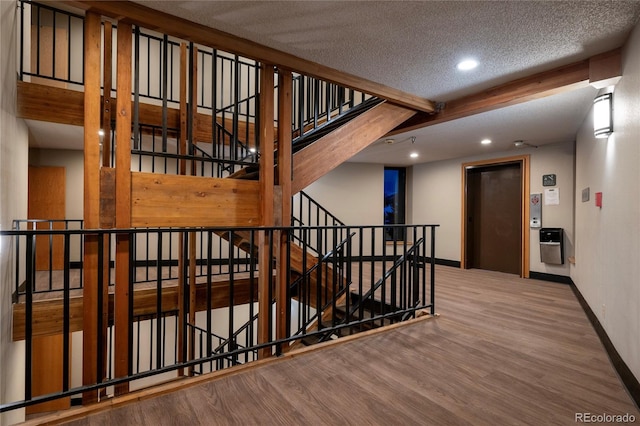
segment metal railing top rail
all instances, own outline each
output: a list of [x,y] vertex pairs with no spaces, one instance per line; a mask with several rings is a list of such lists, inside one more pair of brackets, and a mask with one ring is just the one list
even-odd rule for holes
[[99,228],[87,228],[79,230],[70,229],[36,230],[0,230],[0,236],[34,235],[47,234],[61,235],[66,234],[124,234],[140,232],[157,232],[161,233],[178,232],[191,232],[206,231],[217,232],[256,231],[285,231],[295,229],[309,230],[358,229],[409,228],[419,227],[434,228],[439,227],[439,224],[386,224],[382,225],[339,225],[317,226],[291,227],[283,226],[260,226],[252,227],[248,226],[230,227],[175,227],[169,228],[159,227],[137,228],[113,228],[109,229]]
[[34,226],[37,224],[47,223],[51,224],[58,223],[63,223],[68,226],[69,224],[76,223],[82,227],[84,223],[84,219],[13,219],[12,224],[13,229],[20,230],[20,224],[33,224]]

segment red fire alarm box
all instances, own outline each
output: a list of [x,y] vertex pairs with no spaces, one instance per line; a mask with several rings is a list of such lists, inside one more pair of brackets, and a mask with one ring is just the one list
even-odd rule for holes
[[595,195],[595,205],[600,208],[602,208],[602,192],[596,192]]

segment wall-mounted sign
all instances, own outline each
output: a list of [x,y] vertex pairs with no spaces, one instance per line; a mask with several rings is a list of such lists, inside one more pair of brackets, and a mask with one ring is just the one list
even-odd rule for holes
[[590,199],[590,188],[588,187],[582,190],[582,202],[588,202]]
[[544,204],[548,206],[553,205],[558,205],[560,204],[559,197],[559,189],[557,188],[548,188],[550,189],[545,189],[544,194]]
[[543,175],[542,180],[543,186],[555,186],[556,184],[556,175],[554,174],[545,174],[547,175]]

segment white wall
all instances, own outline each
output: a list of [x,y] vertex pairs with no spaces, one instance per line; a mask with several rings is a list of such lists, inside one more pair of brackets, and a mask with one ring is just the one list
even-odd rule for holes
[[462,161],[456,159],[416,165],[413,166],[413,190],[410,196],[412,200],[412,217],[414,223],[436,224],[440,225],[436,230],[436,257],[441,259],[454,260],[460,261],[460,222],[461,200],[460,192],[461,184],[461,174],[460,169]]
[[530,193],[543,193],[542,175],[553,173],[557,175],[557,184],[560,194],[560,204],[556,206],[543,206],[542,219],[542,227],[562,227],[565,231],[565,265],[550,265],[540,262],[539,249],[539,234],[537,229],[530,229],[530,271],[559,275],[569,276],[569,267],[566,258],[573,255],[573,202],[574,182],[573,178],[574,146],[573,142],[541,146],[536,149],[532,148],[422,164],[413,166],[412,218],[414,223],[439,224],[436,234],[436,257],[449,260],[461,261],[461,168],[463,163],[488,159],[494,159],[526,154],[530,154]]
[[[27,209],[27,188],[28,134],[24,121],[16,118],[16,40],[17,10],[15,1],[0,1],[0,67],[0,223],[0,229],[10,229],[12,219],[26,217]],[[11,254],[11,238],[0,237],[0,402],[5,403],[22,399],[24,395],[24,344],[11,342],[11,294],[13,287],[13,258]],[[24,409],[14,411],[0,415],[0,424],[10,424],[24,420]]]
[[[407,222],[411,224],[439,224],[436,233],[436,258],[460,261],[461,227],[461,163],[494,158],[502,158],[515,155],[527,154],[531,155],[531,169],[530,188],[532,193],[543,192],[542,175],[553,173],[557,175],[557,187],[560,192],[560,204],[556,206],[543,206],[543,227],[560,227],[565,229],[565,265],[550,265],[540,262],[539,251],[539,236],[537,228],[531,231],[530,271],[566,276],[570,274],[567,257],[573,256],[574,168],[574,142],[547,145],[536,149],[532,148],[415,165],[407,170]],[[348,225],[383,224],[383,164],[344,163],[336,169],[308,187],[304,191]]]
[[336,216],[347,225],[379,225],[384,223],[383,211],[384,193],[383,195],[384,166],[380,164],[344,163],[303,190],[330,212]]
[[[574,177],[575,143],[569,143],[549,145],[531,151],[531,162],[530,193],[542,193],[542,227],[564,228],[564,249],[565,265],[559,265],[548,264],[540,262],[539,236],[539,230],[530,228],[530,271],[566,276],[570,276],[570,265],[567,259],[574,255]],[[554,188],[559,192],[560,205],[544,205],[544,190]],[[556,187],[544,187],[541,178],[546,174],[556,174]]]
[[[572,279],[590,306],[617,350],[636,378],[640,377],[640,181],[640,25],[636,25],[623,53],[623,77],[614,89],[614,133],[607,139],[595,139],[592,134],[592,115],[585,121],[577,137],[576,156],[576,238],[576,263],[571,272]],[[594,192],[603,192],[603,208],[597,208],[594,204]],[[590,187],[591,201],[581,203],[581,190]]]

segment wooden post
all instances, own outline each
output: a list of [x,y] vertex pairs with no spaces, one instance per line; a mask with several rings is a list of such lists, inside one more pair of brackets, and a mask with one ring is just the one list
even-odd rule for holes
[[104,53],[103,82],[102,113],[102,128],[103,133],[102,150],[102,167],[111,167],[110,157],[111,155],[111,107],[112,71],[112,23],[108,21],[104,22],[104,45],[103,49]]
[[[101,16],[89,11],[85,17],[84,44],[84,196],[84,224],[86,229],[94,229],[100,227],[100,158],[99,135],[101,111],[100,90],[100,67],[95,65],[100,63],[101,49]],[[98,365],[98,343],[101,334],[98,329],[98,318],[101,314],[98,299],[100,280],[98,276],[98,263],[99,241],[97,235],[86,235],[84,249],[83,330],[83,385],[93,385],[102,380],[103,367]],[[89,404],[97,401],[97,391],[88,391],[83,394],[83,404]]]
[[[103,92],[101,108],[102,155],[102,170],[100,176],[101,184],[101,199],[115,199],[115,186],[105,185],[105,176],[102,171],[107,171],[111,166],[111,99],[112,77],[112,23],[107,20],[104,24],[103,65]],[[109,313],[108,292],[109,266],[103,268],[101,292],[102,294],[102,305],[101,309],[102,321],[102,326],[100,332],[100,340],[105,345],[103,353],[106,355],[106,350],[107,332]],[[109,265],[110,259],[109,244],[109,238],[103,239],[103,265]],[[108,225],[102,218],[100,223],[101,227],[113,227],[114,223],[110,222]],[[100,391],[100,397],[106,396],[106,387]]]
[[[278,225],[285,227],[291,226],[292,151],[292,135],[291,131],[292,105],[292,75],[290,71],[279,69],[278,74],[278,165],[277,182],[282,196],[276,198],[280,204],[275,207],[278,212],[276,216],[280,219]],[[276,339],[286,338],[288,333],[287,326],[287,313],[290,309],[287,299],[287,281],[289,274],[287,262],[287,232],[281,232],[277,241],[279,247],[276,251],[277,258],[276,263],[276,304],[277,308],[276,325]]]
[[[131,78],[132,62],[132,25],[120,21],[118,25],[117,54],[117,89],[116,130],[118,137],[118,146],[116,153],[116,228],[130,228],[131,222],[131,127],[132,123],[131,110],[131,100],[132,82]],[[129,374],[130,355],[129,348],[129,328],[131,320],[129,316],[129,291],[130,287],[129,264],[131,244],[129,234],[118,234],[116,238],[115,304],[114,309],[115,335],[114,367],[115,377],[123,377]],[[115,387],[115,394],[120,395],[129,391],[129,384],[125,383]]]
[[[259,100],[260,120],[260,164],[261,226],[274,226],[274,220],[274,84],[274,70],[272,65],[263,63],[260,69],[260,96]],[[258,296],[259,309],[258,322],[258,343],[264,343],[269,342],[270,334],[269,328],[271,311],[270,288],[272,284],[272,260],[270,256],[270,246],[272,242],[264,231],[259,233],[258,249],[259,257]],[[259,358],[269,357],[271,353],[270,348],[266,348],[259,351]]]

